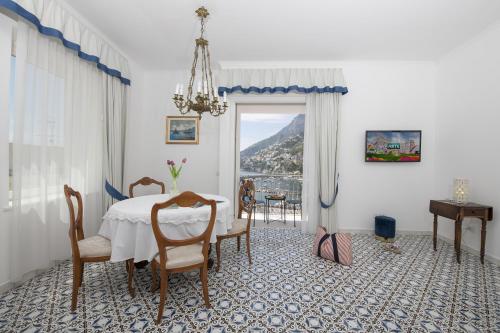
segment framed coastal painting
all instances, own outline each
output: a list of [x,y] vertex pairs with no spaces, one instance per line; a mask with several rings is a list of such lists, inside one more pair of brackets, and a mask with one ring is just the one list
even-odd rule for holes
[[166,123],[166,144],[199,144],[199,117],[177,116],[167,116]]

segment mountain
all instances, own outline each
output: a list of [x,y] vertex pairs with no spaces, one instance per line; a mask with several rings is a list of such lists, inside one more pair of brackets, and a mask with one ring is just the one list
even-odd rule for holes
[[288,125],[283,128],[277,133],[270,137],[260,141],[250,146],[244,150],[240,152],[240,157],[242,158],[251,156],[264,149],[272,145],[285,141],[289,138],[293,136],[298,135],[303,138],[304,132],[305,114],[298,114]]
[[286,126],[274,135],[258,142],[240,152],[240,168],[243,170],[268,174],[284,174],[297,173],[302,174],[303,143],[304,133],[304,122],[305,116],[302,114],[297,116]]

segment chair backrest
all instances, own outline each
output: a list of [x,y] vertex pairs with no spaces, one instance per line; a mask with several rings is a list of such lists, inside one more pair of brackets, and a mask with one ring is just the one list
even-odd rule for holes
[[[73,256],[79,258],[80,254],[79,255],[78,241],[84,239],[83,222],[83,204],[81,194],[73,189],[67,185],[64,185],[64,190],[65,196],[69,211],[69,238],[70,238]],[[77,207],[76,213],[73,201],[73,197],[76,199]]]
[[247,213],[247,229],[249,229],[254,206],[256,202],[255,197],[256,192],[255,187],[253,181],[249,179],[244,179],[240,186],[239,195],[238,213],[237,217],[240,218],[242,217],[242,213],[243,211]]
[[[151,213],[151,223],[158,247],[160,256],[160,262],[163,268],[167,260],[166,247],[169,246],[183,246],[203,242],[203,254],[206,260],[208,260],[208,252],[210,244],[210,239],[215,222],[216,214],[216,200],[208,200],[192,192],[187,191],[163,203],[156,203],[153,207]],[[201,235],[192,238],[181,240],[173,240],[166,237],[160,229],[158,219],[158,211],[166,208],[175,204],[180,207],[191,207],[198,203],[205,205],[210,205],[211,211],[209,222],[207,227]]]
[[127,199],[129,198],[121,193],[106,180],[105,183],[105,189],[108,194],[114,199],[120,201]]
[[133,191],[134,187],[138,185],[148,186],[154,184],[159,185],[161,188],[161,194],[165,194],[165,184],[162,182],[156,180],[149,177],[143,177],[134,183],[130,184],[129,187],[129,194],[130,198],[134,198]]

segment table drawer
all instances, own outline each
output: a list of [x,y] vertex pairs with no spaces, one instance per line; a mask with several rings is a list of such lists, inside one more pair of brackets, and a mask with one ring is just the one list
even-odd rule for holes
[[482,217],[486,215],[487,213],[488,212],[484,209],[478,208],[464,208],[464,216],[469,217]]

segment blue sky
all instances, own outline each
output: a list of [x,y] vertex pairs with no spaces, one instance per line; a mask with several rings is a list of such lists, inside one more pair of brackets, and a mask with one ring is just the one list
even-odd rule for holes
[[291,122],[294,117],[296,117],[296,114],[274,113],[241,113],[240,134],[240,151],[241,151],[255,143],[261,140],[269,137],[276,133]]

